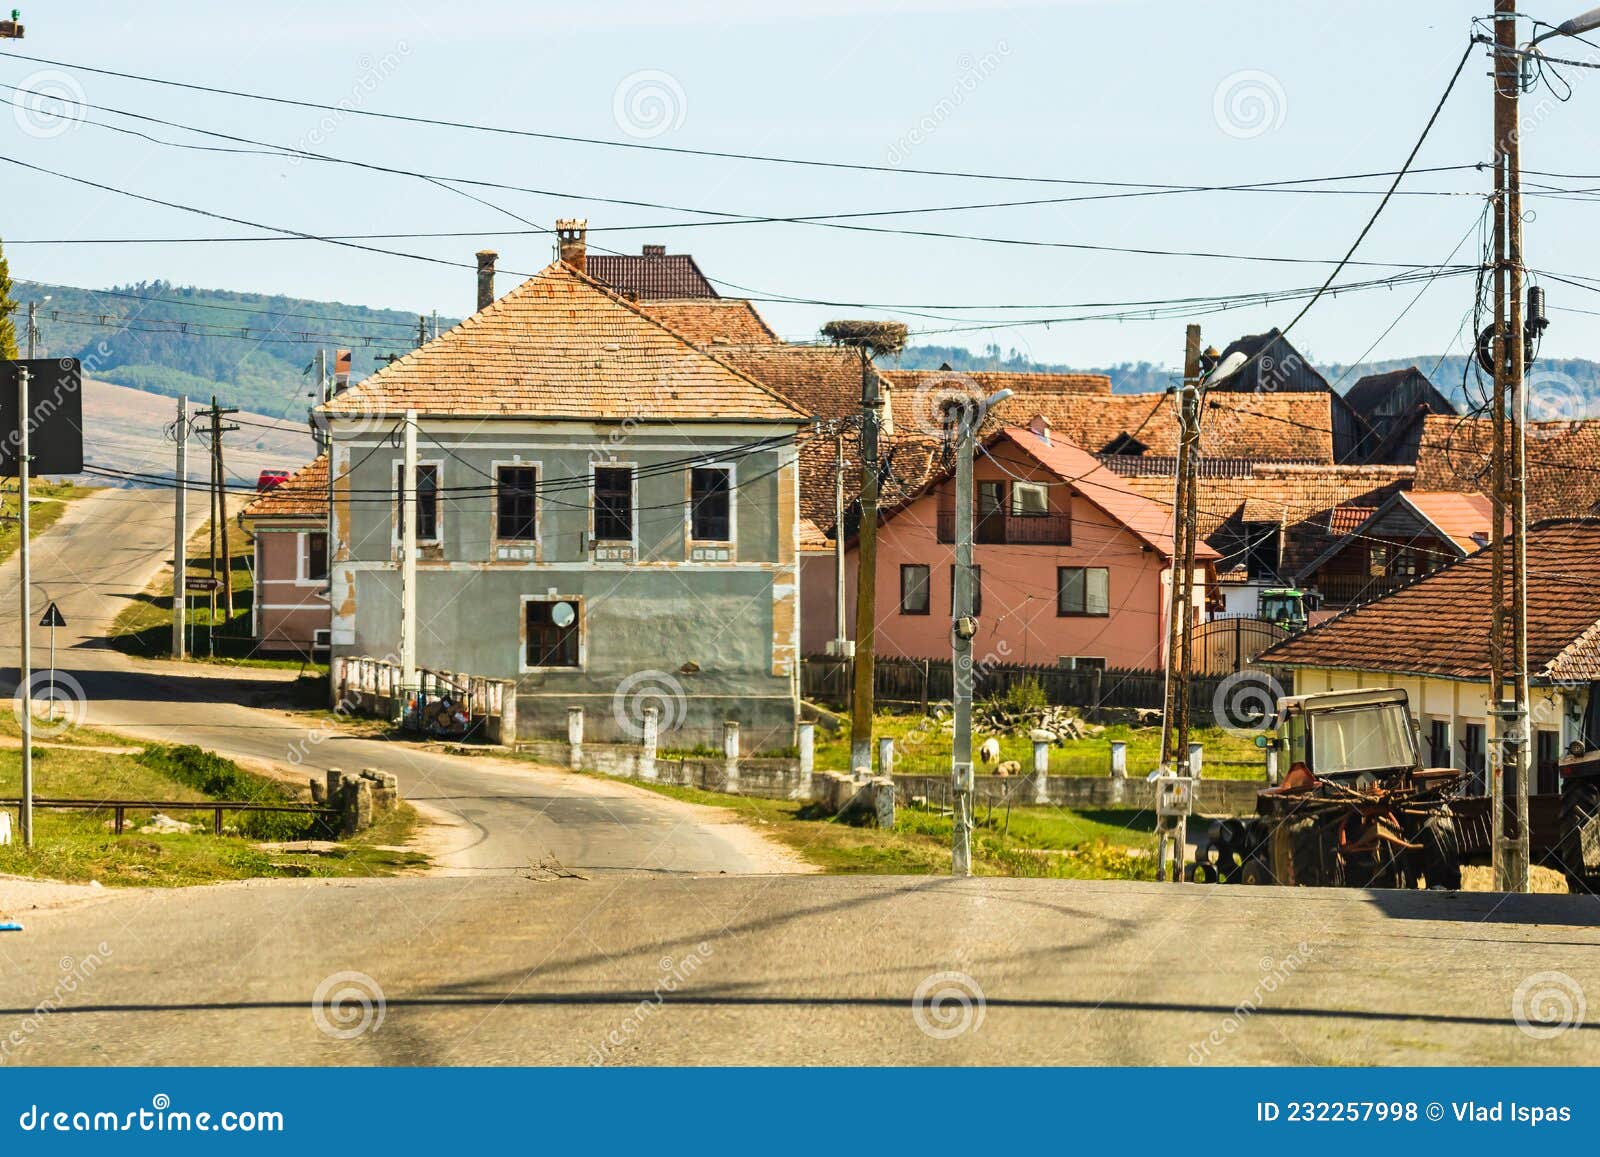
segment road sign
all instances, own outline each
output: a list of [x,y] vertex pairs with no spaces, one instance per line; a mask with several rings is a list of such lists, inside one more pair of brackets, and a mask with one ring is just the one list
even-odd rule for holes
[[49,358],[0,361],[0,477],[18,476],[19,425],[18,420],[18,369],[29,369],[29,431],[30,475],[76,474],[83,470],[81,368],[76,358]]
[[195,592],[207,592],[219,589],[221,584],[218,578],[200,576],[198,577],[186,577],[184,583],[185,590]]
[[67,624],[56,603],[52,601],[38,625],[48,627],[65,627]]

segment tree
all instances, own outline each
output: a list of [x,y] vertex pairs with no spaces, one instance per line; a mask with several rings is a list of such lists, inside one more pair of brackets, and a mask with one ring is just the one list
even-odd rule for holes
[[18,357],[18,351],[14,315],[16,303],[12,295],[12,285],[7,261],[4,254],[3,245],[0,245],[0,359],[14,359]]

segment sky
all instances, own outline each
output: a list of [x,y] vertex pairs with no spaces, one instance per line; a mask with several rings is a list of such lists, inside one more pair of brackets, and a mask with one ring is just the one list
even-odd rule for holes
[[[0,98],[35,106],[0,110],[0,155],[109,186],[101,190],[0,163],[0,230],[15,277],[96,287],[151,279],[461,316],[474,304],[473,251],[500,251],[500,292],[553,258],[548,235],[487,236],[586,216],[592,246],[629,253],[650,242],[693,253],[724,294],[837,302],[760,304],[782,336],[806,341],[830,317],[897,316],[911,324],[914,342],[1015,349],[1039,361],[1084,365],[1181,362],[1185,317],[1090,319],[1100,304],[1266,292],[1321,283],[1331,265],[1113,253],[779,223],[708,224],[706,212],[766,217],[849,213],[1147,192],[1063,181],[1217,185],[1393,171],[1405,160],[1456,67],[1484,0],[1022,3],[927,0],[765,4],[591,0],[582,4],[349,0],[316,4],[36,3],[24,5],[27,40],[0,44]],[[1363,193],[1194,192],[857,219],[853,223],[1021,240],[1329,261],[1342,256],[1376,206],[1387,178],[1319,186]],[[1451,278],[1323,298],[1291,336],[1321,363],[1460,352],[1467,337],[1472,278]],[[1356,253],[1359,260],[1432,265],[1476,262],[1487,172],[1412,174]],[[1526,169],[1599,174],[1600,72],[1564,68],[1567,90],[1524,97]],[[887,173],[724,159],[398,123],[170,88],[81,71],[85,65],[333,105],[649,146],[734,152],[887,167]],[[1485,162],[1491,145],[1488,61],[1474,52],[1415,163],[1420,168]],[[262,231],[128,198],[128,192],[308,234],[461,231],[485,236],[371,241],[374,246],[461,263],[458,267],[310,241],[184,244],[23,244],[28,241],[245,235]],[[1588,199],[1529,198],[1527,262],[1536,269],[1588,275],[1600,254]],[[242,147],[109,112],[107,108],[356,161],[540,191],[453,187],[309,159],[176,148],[96,126],[98,120],[190,145]],[[1600,310],[1600,294],[1551,281],[1546,355],[1600,358],[1588,310]],[[1196,318],[1209,345],[1288,323],[1300,306],[1276,301]],[[923,175],[907,169],[1048,178],[1054,183]],[[1600,49],[1567,41],[1562,54],[1600,62]],[[1529,12],[1559,22],[1582,4]],[[652,202],[668,209],[598,203],[594,197]],[[1346,281],[1393,272],[1352,267]],[[19,87],[75,103],[18,97]]]

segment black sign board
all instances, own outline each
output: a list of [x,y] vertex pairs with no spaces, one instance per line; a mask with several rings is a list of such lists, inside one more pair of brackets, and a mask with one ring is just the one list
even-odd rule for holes
[[38,624],[46,627],[65,627],[67,624],[56,603],[52,601]]
[[192,592],[207,592],[219,589],[221,584],[219,579],[212,577],[192,577],[186,576],[184,583],[185,590]]
[[62,475],[79,473],[83,470],[81,365],[74,357],[0,361],[0,476],[15,477],[19,474],[18,370],[25,367],[29,370],[29,438],[32,475]]

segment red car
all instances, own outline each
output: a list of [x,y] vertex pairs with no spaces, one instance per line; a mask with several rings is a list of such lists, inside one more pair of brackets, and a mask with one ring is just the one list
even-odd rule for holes
[[286,470],[274,470],[270,469],[261,471],[258,477],[257,486],[258,491],[263,492],[272,490],[286,482],[291,477],[291,472]]

